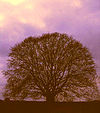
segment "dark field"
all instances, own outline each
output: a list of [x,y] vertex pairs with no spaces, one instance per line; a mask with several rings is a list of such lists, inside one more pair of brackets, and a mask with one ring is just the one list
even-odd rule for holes
[[0,101],[0,113],[100,113],[100,103],[99,101],[87,102],[69,102],[67,103],[65,102],[66,103],[62,102],[50,103],[42,102],[22,101]]

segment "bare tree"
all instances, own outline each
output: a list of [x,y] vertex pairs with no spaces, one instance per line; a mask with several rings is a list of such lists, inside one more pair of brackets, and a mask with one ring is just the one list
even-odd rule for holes
[[90,98],[94,96],[94,92],[96,89],[96,84],[95,79],[96,75],[95,66],[94,62],[90,53],[86,47],[83,47],[81,43],[77,41],[65,34],[55,33],[48,34],[50,33],[46,34],[41,35],[43,36],[37,37],[30,37],[26,39],[22,42],[18,44],[11,48],[11,52],[9,53],[8,68],[8,69],[4,71],[4,74],[7,79],[7,83],[5,91],[4,96],[13,99],[24,99],[27,97],[29,97],[37,99],[43,97],[45,97],[47,102],[54,102],[55,100],[59,100],[62,96],[64,99],[69,100],[69,99],[74,100],[76,97],[81,98]]

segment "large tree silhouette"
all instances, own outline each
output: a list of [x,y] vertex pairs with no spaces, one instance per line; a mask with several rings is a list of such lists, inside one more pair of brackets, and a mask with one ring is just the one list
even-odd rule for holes
[[96,76],[95,65],[92,59],[92,57],[90,53],[87,48],[83,46],[80,42],[77,41],[65,34],[55,33],[48,34],[50,33],[46,34],[41,35],[43,36],[37,37],[30,37],[26,39],[22,42],[18,44],[11,48],[11,52],[9,53],[8,68],[8,69],[4,71],[4,73],[7,79],[7,83],[5,91],[4,96],[7,97],[14,99],[23,99],[27,97],[36,98],[34,99],[45,97],[48,102],[52,102],[56,100],[65,99],[69,100],[69,99],[73,100],[77,97],[80,98],[84,98],[88,99],[94,96],[94,91],[96,90],[96,86],[95,77]]

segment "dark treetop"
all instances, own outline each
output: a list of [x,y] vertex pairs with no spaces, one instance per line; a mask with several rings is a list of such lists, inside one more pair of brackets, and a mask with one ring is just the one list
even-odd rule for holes
[[11,48],[11,52],[9,53],[8,68],[8,69],[4,71],[4,73],[7,79],[7,83],[6,88],[4,94],[5,97],[8,97],[12,99],[24,99],[27,97],[34,99],[36,99],[44,97],[48,102],[59,101],[72,101],[76,99],[84,99],[88,100],[95,99],[96,97],[96,93],[97,89],[95,80],[96,76],[95,65],[91,55],[87,48],[82,46],[84,45],[77,41],[65,34],[55,33],[48,34],[50,33],[46,34],[41,35],[43,36],[37,37],[30,37],[26,39],[22,42],[18,44]]

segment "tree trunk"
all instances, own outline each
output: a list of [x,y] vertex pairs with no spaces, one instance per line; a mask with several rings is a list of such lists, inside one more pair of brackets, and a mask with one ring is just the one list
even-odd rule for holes
[[52,103],[55,102],[55,96],[48,95],[47,97],[46,95],[46,100],[48,103]]

